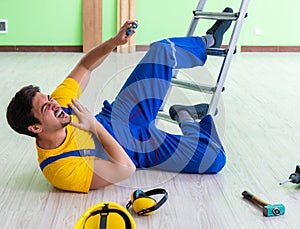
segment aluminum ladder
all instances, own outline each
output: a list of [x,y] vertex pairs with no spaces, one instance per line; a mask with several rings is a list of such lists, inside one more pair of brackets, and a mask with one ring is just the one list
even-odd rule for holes
[[[233,55],[236,51],[236,46],[237,42],[244,20],[247,16],[247,11],[249,0],[242,0],[240,7],[238,12],[231,13],[221,12],[223,13],[213,12],[204,12],[203,10],[207,0],[199,0],[196,10],[193,11],[193,17],[188,30],[187,36],[193,36],[194,33],[200,19],[221,20],[231,20],[234,24],[234,28],[233,28],[229,43],[227,48],[207,48],[207,55],[218,56],[223,58],[223,60],[216,83],[214,86],[203,85],[189,81],[177,78],[177,74],[176,73],[172,79],[171,86],[174,86],[205,93],[212,94],[207,113],[212,115],[215,114],[220,97],[223,90],[228,71],[232,60]],[[170,118],[168,113],[164,112],[162,108],[159,112],[157,118],[174,123]]]

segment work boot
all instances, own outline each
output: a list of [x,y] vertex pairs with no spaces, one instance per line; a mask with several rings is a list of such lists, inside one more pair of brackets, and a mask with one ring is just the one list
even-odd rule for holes
[[[232,22],[231,20],[217,20],[215,24],[205,33],[208,35],[212,35],[215,41],[213,46],[210,47],[212,48],[220,48],[222,43],[224,33],[227,31],[230,26]],[[228,13],[233,13],[233,11],[231,8],[227,7],[223,10],[223,12]]]
[[209,106],[208,104],[202,103],[203,104],[198,104],[193,106],[175,105],[171,106],[169,110],[169,114],[172,120],[176,120],[175,118],[179,111],[184,110],[188,112],[194,120],[198,119],[200,120],[207,114]]

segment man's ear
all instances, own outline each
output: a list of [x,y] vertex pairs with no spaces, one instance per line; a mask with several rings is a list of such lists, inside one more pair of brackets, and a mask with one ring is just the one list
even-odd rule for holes
[[28,126],[28,129],[29,131],[37,134],[41,132],[42,130],[41,126],[37,124],[32,125]]

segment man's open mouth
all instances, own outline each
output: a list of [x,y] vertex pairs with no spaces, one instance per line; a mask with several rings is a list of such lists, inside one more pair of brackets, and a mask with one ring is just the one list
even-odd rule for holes
[[55,110],[54,113],[56,118],[64,118],[65,116],[65,112],[60,108],[59,108]]

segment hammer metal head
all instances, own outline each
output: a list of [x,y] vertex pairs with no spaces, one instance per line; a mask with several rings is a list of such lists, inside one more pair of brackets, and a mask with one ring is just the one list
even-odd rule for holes
[[263,215],[267,217],[273,216],[277,216],[282,215],[285,213],[285,208],[283,204],[275,204],[273,205],[267,205],[263,206]]

